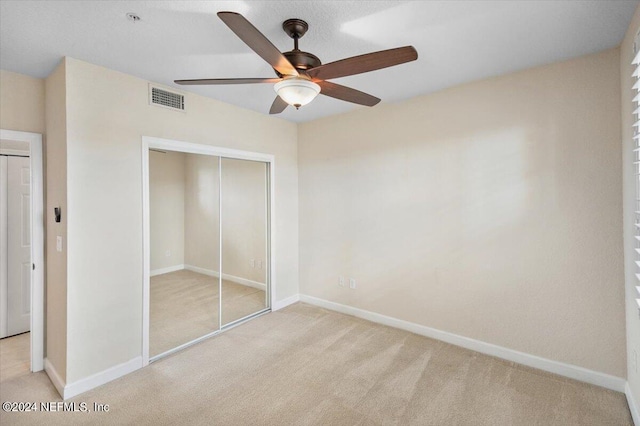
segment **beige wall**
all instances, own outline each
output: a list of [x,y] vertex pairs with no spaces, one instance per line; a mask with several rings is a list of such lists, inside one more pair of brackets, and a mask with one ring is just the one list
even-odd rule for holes
[[45,80],[3,70],[0,70],[0,128],[5,129],[45,134]]
[[[300,286],[302,293],[394,317],[501,346],[617,376],[626,376],[625,356],[620,154],[619,50],[615,49],[586,57],[469,84],[395,104],[386,104],[305,124],[299,126]],[[357,279],[357,290],[337,286],[339,275]]]
[[187,111],[183,113],[148,105],[148,81],[73,59],[67,57],[67,161],[69,217],[68,318],[67,382],[73,382],[132,359],[141,355],[142,305],[142,181],[141,136],[145,135],[272,154],[276,158],[275,181],[276,248],[275,295],[278,301],[298,292],[298,228],[297,129],[295,124],[235,107],[210,99],[190,94],[186,95]]
[[[46,165],[46,211],[51,213],[46,215],[46,250],[47,256],[46,285],[46,357],[64,381],[67,376],[67,273],[68,247],[67,228],[69,213],[67,206],[67,124],[66,62],[64,59],[46,80],[46,127],[47,141],[45,145]],[[61,223],[55,223],[53,212],[55,207],[62,207]],[[62,252],[56,252],[56,236],[61,236],[63,240]]]
[[218,162],[220,157],[203,155],[187,154],[186,159],[186,184],[185,209],[185,264],[210,271],[219,272],[219,169]]
[[636,295],[635,288],[638,282],[635,276],[637,269],[634,261],[638,259],[634,249],[638,244],[633,237],[635,233],[634,224],[636,220],[634,213],[636,207],[635,171],[633,150],[635,146],[632,136],[633,112],[635,108],[632,102],[633,97],[638,92],[632,91],[633,81],[632,76],[633,42],[640,29],[640,6],[636,11],[620,49],[620,64],[622,107],[622,148],[624,191],[624,220],[626,301],[627,311],[626,322],[627,344],[627,380],[635,398],[636,406],[640,408],[640,370],[635,371],[633,358],[638,357],[637,363],[640,363],[640,323],[637,304],[635,302]]
[[150,271],[176,266],[184,265],[185,240],[185,155],[181,153],[171,152],[162,153],[154,151],[149,151],[149,191],[150,213],[150,239],[151,243],[150,262]]

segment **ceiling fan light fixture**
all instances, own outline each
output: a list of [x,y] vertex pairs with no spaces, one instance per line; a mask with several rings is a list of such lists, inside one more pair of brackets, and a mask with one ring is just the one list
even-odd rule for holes
[[288,104],[298,108],[309,103],[319,94],[321,89],[319,85],[307,79],[296,77],[288,78],[274,85],[274,89],[278,96]]
[[378,51],[339,60],[324,65],[317,56],[299,49],[298,42],[308,29],[308,24],[300,19],[288,19],[283,24],[283,29],[294,41],[294,50],[281,53],[255,26],[239,13],[227,11],[221,11],[216,14],[244,43],[273,68],[278,78],[225,78],[178,80],[173,81],[181,85],[212,85],[235,84],[275,83],[274,89],[278,96],[274,99],[268,114],[280,114],[291,104],[296,109],[311,102],[322,91],[323,95],[351,103],[372,107],[380,102],[379,98],[349,87],[327,81],[327,80],[355,75],[390,67],[416,60],[418,56],[414,46],[407,46]]

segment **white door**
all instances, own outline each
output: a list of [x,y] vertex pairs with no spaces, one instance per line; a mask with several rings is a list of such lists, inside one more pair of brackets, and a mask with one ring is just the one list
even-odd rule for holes
[[31,281],[31,257],[30,212],[31,208],[30,189],[30,159],[26,157],[19,157],[11,156],[6,159],[8,163],[7,172],[7,299],[7,335],[9,336],[25,332],[30,330]]

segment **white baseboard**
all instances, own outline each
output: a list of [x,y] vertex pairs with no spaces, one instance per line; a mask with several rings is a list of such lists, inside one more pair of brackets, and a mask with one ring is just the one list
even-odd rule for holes
[[205,275],[214,277],[218,278],[219,276],[219,272],[217,271],[212,270],[199,267],[191,265],[185,264],[184,268],[187,270],[199,273]]
[[50,379],[52,383],[60,395],[64,400],[64,393],[65,383],[49,360],[46,357],[44,360],[44,369],[46,373]]
[[[222,279],[230,281],[239,284],[259,289],[266,292],[266,286],[265,284],[243,278],[223,273],[222,275]],[[191,265],[184,265],[184,269],[199,273],[205,275],[215,277],[219,277],[220,275],[218,271],[211,270]]]
[[626,379],[591,370],[585,368],[548,359],[492,344],[395,318],[318,298],[300,294],[300,301],[327,309],[365,319],[373,322],[404,330],[485,354],[545,371],[620,392],[625,392]]
[[625,388],[625,393],[626,397],[632,417],[633,421],[636,426],[640,426],[640,407],[638,406],[635,398],[629,385],[627,381]]
[[141,368],[142,368],[142,357],[139,356],[124,363],[114,366],[103,371],[69,384],[64,387],[63,399],[68,399],[87,391],[107,383]]
[[150,275],[151,277],[164,274],[173,272],[185,269],[185,265],[183,264],[179,264],[181,265],[176,265],[168,267],[152,270],[150,271]]
[[251,287],[262,290],[262,291],[266,291],[266,286],[265,284],[250,280],[226,274],[222,274],[222,279],[230,281],[239,284]]
[[299,301],[301,297],[297,294],[294,295],[289,297],[282,300],[276,301],[274,302],[272,308],[271,306],[272,311],[276,311],[284,308]]

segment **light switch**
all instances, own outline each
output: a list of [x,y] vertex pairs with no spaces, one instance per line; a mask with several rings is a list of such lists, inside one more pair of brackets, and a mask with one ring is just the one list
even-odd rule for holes
[[56,239],[56,249],[58,252],[62,252],[62,236],[57,236]]

